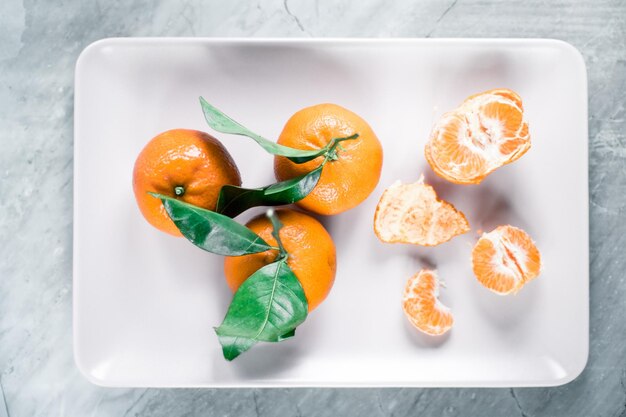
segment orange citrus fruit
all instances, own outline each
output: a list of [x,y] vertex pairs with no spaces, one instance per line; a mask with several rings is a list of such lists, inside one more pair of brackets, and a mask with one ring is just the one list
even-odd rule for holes
[[[331,237],[322,225],[314,218],[298,211],[283,209],[274,211],[283,225],[279,233],[282,242],[288,254],[287,264],[292,270],[302,285],[308,304],[309,311],[315,309],[327,296],[333,284],[336,271],[336,253],[334,244]],[[262,253],[225,258],[224,267],[226,281],[234,293],[245,280],[260,268],[275,261],[279,252],[275,250],[270,250]],[[259,215],[245,225],[271,245],[278,244],[271,234],[273,229],[270,220],[264,215]]]
[[541,267],[541,259],[539,251],[527,233],[520,229],[509,225],[499,227],[488,233],[484,233],[475,245],[472,254],[472,263],[474,273],[480,283],[492,291],[503,295],[516,292],[529,281],[535,278],[539,275]]
[[181,236],[180,232],[169,217],[160,200],[148,194],[148,192],[160,193],[209,210],[214,210],[221,187],[226,184],[241,186],[241,180],[239,172],[231,156],[218,140],[206,133],[194,130],[174,129],[162,133],[153,138],[143,149],[136,160],[133,173],[133,187],[136,200],[141,212],[147,221],[155,227],[174,236]]
[[[356,133],[360,136],[356,139],[341,142],[341,147],[337,149],[338,158],[327,163],[324,167],[319,182],[308,196],[295,204],[315,213],[326,215],[338,214],[356,206],[366,199],[378,184],[382,167],[383,153],[381,144],[369,125],[360,117],[349,110],[334,104],[320,104],[300,110],[288,120],[277,142],[282,145],[304,150],[321,149],[334,138],[348,137]],[[293,178],[308,173],[320,165],[324,157],[320,157],[303,164],[296,164],[284,157],[277,156],[274,161],[274,167],[276,178],[281,181]]]
[[519,159],[531,146],[528,125],[525,119],[521,98],[513,91],[506,89],[495,89],[468,97],[458,108],[445,114],[435,125],[425,149],[426,159],[436,174],[449,181],[459,184],[478,184],[489,174],[498,168]]
[[402,301],[402,305],[406,316],[414,327],[423,332],[430,335],[440,335],[450,330],[453,324],[453,316],[449,309],[438,300],[439,290],[439,283],[436,271],[423,269],[408,280],[405,289]]
[[425,184],[422,175],[418,182],[410,184],[402,184],[398,181],[384,191],[376,208],[374,219],[374,232],[380,240],[387,243],[408,243],[425,246],[436,246],[470,230],[469,224],[465,216],[450,203],[438,199],[435,191],[432,186]]

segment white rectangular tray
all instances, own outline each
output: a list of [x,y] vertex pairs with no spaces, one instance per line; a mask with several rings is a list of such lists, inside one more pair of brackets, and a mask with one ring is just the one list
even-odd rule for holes
[[[588,226],[586,69],[581,55],[567,43],[551,40],[340,40],[106,39],[88,46],[77,61],[75,102],[74,263],[74,346],[77,365],[91,382],[109,386],[234,387],[245,386],[536,386],[564,384],[576,377],[585,366],[588,352]],[[360,207],[323,221],[338,245],[338,271],[334,288],[326,301],[299,327],[296,338],[278,344],[260,344],[230,364],[224,360],[212,327],[220,324],[232,295],[223,279],[222,258],[202,251],[186,241],[157,232],[141,216],[133,198],[131,182],[134,159],[147,141],[160,132],[174,128],[190,128],[214,133],[234,155],[246,187],[273,183],[272,159],[249,139],[210,132],[197,102],[200,95],[266,138],[275,138],[290,115],[303,107],[323,102],[338,103],[367,119],[384,146],[385,160],[379,187]],[[518,161],[496,172],[478,186],[454,186],[436,178],[424,160],[423,147],[435,120],[470,94],[497,87],[512,88],[522,96],[530,125],[532,149]],[[435,248],[381,244],[372,233],[373,210],[382,191],[396,180],[415,181],[423,172],[439,193],[467,215],[473,231]],[[470,253],[478,232],[505,223],[523,227],[536,241],[544,259],[544,273],[514,296],[500,297],[483,288],[471,274]],[[428,263],[436,266],[447,285],[440,298],[455,314],[455,327],[445,338],[431,339],[416,333],[405,319],[399,303],[405,281]],[[241,217],[242,222],[260,210],[254,210]]]

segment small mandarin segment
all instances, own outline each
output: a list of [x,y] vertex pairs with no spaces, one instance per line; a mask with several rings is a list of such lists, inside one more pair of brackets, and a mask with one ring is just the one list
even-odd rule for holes
[[445,334],[453,325],[454,320],[452,314],[449,309],[438,300],[439,292],[439,283],[436,271],[423,269],[409,279],[406,285],[402,301],[402,306],[406,316],[413,326],[426,334],[435,336]]
[[[309,311],[313,310],[327,297],[334,282],[336,270],[336,250],[331,237],[322,225],[314,218],[298,211],[282,209],[275,212],[283,226],[280,230],[280,237],[286,250],[289,255],[287,263],[301,283],[308,302]],[[231,289],[234,293],[246,279],[259,269],[275,260],[279,252],[275,250],[260,253],[236,257],[225,257],[224,268],[226,280]],[[272,246],[276,246],[277,242],[271,234],[273,229],[270,220],[263,214],[252,219],[245,225]]]
[[472,265],[475,276],[482,285],[494,292],[503,295],[519,291],[525,284],[538,276],[541,269],[541,259],[540,254],[535,244],[526,232],[518,228],[508,225],[503,225],[488,233],[484,233],[474,247],[472,254]]
[[[282,145],[298,149],[309,150],[322,148],[335,138],[348,137],[356,133],[360,136],[354,140],[343,141],[337,151],[337,159],[329,161],[324,167],[318,184],[308,196],[296,203],[301,207],[317,214],[332,215],[341,213],[357,206],[368,197],[378,184],[382,168],[383,152],[381,144],[372,129],[361,117],[347,109],[334,104],[321,104],[302,109],[294,114],[287,122],[277,142]],[[284,157],[276,156],[274,162],[274,169],[277,180],[282,181],[306,174],[320,165],[322,156],[303,164],[296,164]]]
[[495,170],[518,159],[529,150],[531,145],[529,131],[520,96],[511,90],[505,89],[494,89],[468,97],[457,109],[443,115],[433,128],[428,142],[425,147],[425,157],[435,173],[446,180],[459,184],[478,184],[488,175]]
[[380,240],[386,243],[407,243],[425,246],[434,246],[445,242],[460,234],[467,233],[470,229],[469,224],[465,216],[451,204],[438,198],[432,186],[424,183],[422,175],[417,183],[405,184],[397,182],[384,191],[377,206],[374,217],[374,232]]
[[159,193],[210,210],[214,210],[221,187],[227,184],[241,186],[241,180],[239,172],[231,156],[226,149],[217,139],[206,133],[194,130],[174,129],[162,133],[153,138],[143,149],[136,159],[133,172],[133,188],[136,200],[142,214],[149,223],[160,230],[175,236],[183,236],[167,214],[160,200],[148,194],[148,192]]

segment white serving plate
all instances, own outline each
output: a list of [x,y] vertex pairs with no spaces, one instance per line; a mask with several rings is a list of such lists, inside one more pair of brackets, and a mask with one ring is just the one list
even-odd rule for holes
[[[76,70],[75,113],[74,244],[74,344],[76,364],[91,382],[108,386],[211,387],[274,386],[541,386],[565,384],[581,373],[588,357],[588,223],[587,94],[585,65],[577,49],[556,40],[448,40],[106,39],[87,46],[78,60]],[[259,186],[273,182],[272,159],[249,139],[211,132],[204,120],[197,100],[200,95],[256,132],[275,139],[289,116],[302,107],[323,102],[335,102],[356,112],[369,122],[383,144],[385,156],[380,185],[362,205],[344,214],[322,220],[334,238],[338,253],[338,271],[334,288],[326,301],[299,327],[296,337],[280,344],[260,344],[231,363],[225,361],[212,328],[221,322],[231,297],[222,275],[222,259],[154,229],[139,215],[130,183],[135,157],[150,138],[173,127],[209,131],[227,146],[240,168],[245,186]],[[423,147],[435,119],[473,93],[496,87],[512,88],[523,96],[533,143],[531,150],[516,163],[502,168],[478,186],[455,186],[435,177],[423,158]],[[422,172],[439,193],[467,215],[473,231],[435,248],[381,244],[372,233],[373,212],[382,190],[396,180],[415,181]],[[470,253],[478,231],[507,223],[523,227],[536,241],[545,261],[542,275],[513,296],[500,297],[483,288],[471,274]],[[443,338],[430,338],[417,333],[404,318],[399,302],[405,281],[421,267],[435,265],[447,286],[440,299],[455,313],[455,327]],[[240,217],[242,221],[263,209],[256,209]]]

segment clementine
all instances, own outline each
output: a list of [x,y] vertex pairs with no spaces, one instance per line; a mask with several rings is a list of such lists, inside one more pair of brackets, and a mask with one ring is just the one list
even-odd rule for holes
[[230,154],[217,139],[206,133],[194,130],[174,129],[162,133],[153,138],[143,149],[136,160],[133,173],[133,187],[136,200],[142,214],[148,222],[158,229],[175,236],[183,236],[169,217],[160,200],[148,194],[148,192],[160,193],[209,210],[214,210],[221,187],[226,184],[241,186],[241,180],[239,172]]
[[405,289],[402,302],[403,309],[411,324],[419,330],[429,335],[440,335],[450,330],[453,324],[453,317],[449,309],[438,300],[439,290],[439,283],[436,271],[423,269],[408,280]]
[[446,180],[459,184],[478,184],[489,174],[498,168],[517,160],[528,151],[531,145],[528,126],[526,121],[521,99],[517,93],[507,89],[495,89],[468,97],[457,109],[443,115],[433,128],[429,141],[425,148],[426,159],[435,173]]
[[474,273],[480,283],[487,288],[496,293],[503,295],[518,291],[529,281],[535,278],[539,275],[541,267],[541,259],[539,251],[528,234],[524,230],[508,225],[498,227],[489,233],[484,233],[474,247],[472,254],[472,264]]
[[[349,110],[334,104],[320,104],[297,111],[287,122],[278,140],[279,144],[302,150],[321,149],[335,138],[349,137],[355,133],[359,135],[357,139],[344,141],[337,149],[335,158],[331,158],[324,167],[319,182],[308,196],[296,203],[301,207],[318,214],[329,215],[337,214],[355,207],[367,198],[378,184],[382,167],[383,153],[382,146],[370,126],[360,117]],[[302,164],[297,164],[284,157],[276,156],[274,162],[275,177],[280,181],[303,175],[318,167],[323,160],[323,156]]]
[[[275,212],[283,226],[280,230],[279,235],[288,255],[287,263],[302,285],[308,304],[309,311],[315,309],[327,296],[333,284],[336,271],[336,253],[334,244],[331,237],[322,225],[314,218],[298,211],[286,209],[275,210]],[[225,257],[224,268],[226,280],[231,289],[234,293],[244,281],[260,268],[275,261],[278,255],[277,249],[264,252],[236,257]],[[263,214],[252,219],[245,225],[271,245],[278,245],[271,233],[273,229],[270,220]]]

